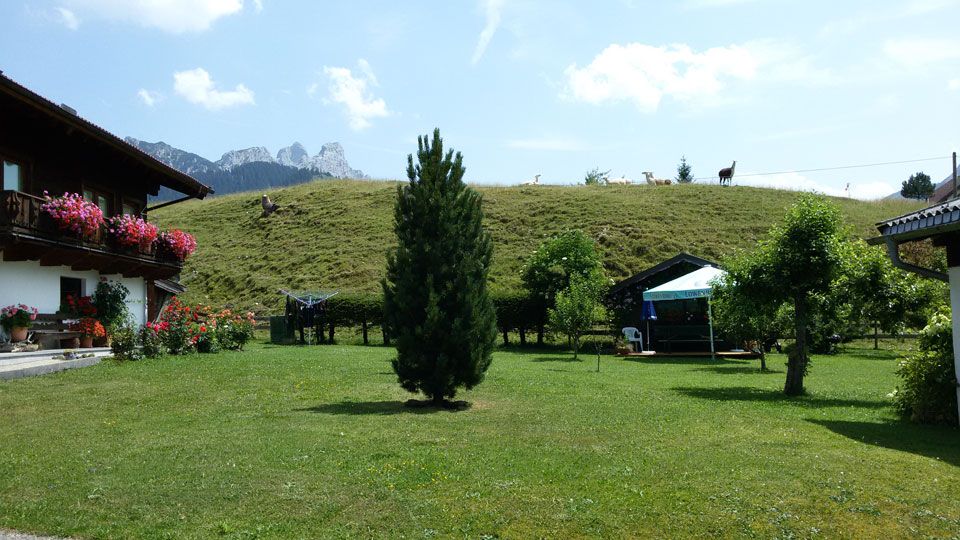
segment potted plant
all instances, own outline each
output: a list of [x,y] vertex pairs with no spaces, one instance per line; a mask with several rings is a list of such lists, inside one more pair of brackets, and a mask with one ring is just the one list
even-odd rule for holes
[[24,304],[17,304],[8,306],[0,309],[0,324],[9,334],[12,342],[19,342],[27,339],[27,333],[29,328],[36,319],[38,312],[37,308],[28,306]]
[[615,339],[614,344],[615,353],[620,356],[628,356],[632,351],[629,345],[627,345],[622,337],[620,337]]
[[177,229],[161,233],[157,239],[157,243],[158,249],[164,256],[171,257],[177,261],[182,262],[196,250],[197,244],[195,238],[190,234]]
[[82,239],[93,239],[99,232],[101,227],[104,223],[103,213],[96,204],[84,200],[81,195],[74,193],[66,193],[58,197],[52,197],[45,191],[45,202],[41,206],[41,210],[51,217],[61,232],[71,233]]
[[98,320],[91,317],[84,317],[70,326],[70,330],[81,333],[80,344],[80,348],[92,348],[94,338],[101,338],[106,336],[106,332],[102,324]]
[[107,221],[109,237],[118,247],[134,248],[142,252],[149,253],[159,233],[158,227],[139,216],[125,215],[112,217]]

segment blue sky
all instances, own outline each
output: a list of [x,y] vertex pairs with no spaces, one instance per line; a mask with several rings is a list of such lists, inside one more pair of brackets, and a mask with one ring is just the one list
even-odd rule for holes
[[910,173],[923,169],[937,181],[949,174],[949,159],[869,168],[759,176],[747,174],[947,156],[960,147],[960,0],[830,1],[723,0],[571,2],[524,0],[432,2],[328,2],[281,0],[9,0],[0,4],[0,67],[6,75],[116,133],[151,141],[161,140],[214,160],[227,150],[264,145],[273,152],[297,140],[315,154],[324,142],[341,141],[352,165],[377,178],[401,178],[418,135],[440,126],[446,143],[463,152],[470,182],[516,184],[540,174],[545,183],[576,183],[594,166],[641,181],[643,170],[672,178],[681,155],[686,155],[697,177],[711,177],[737,159],[737,183],[812,189],[840,195],[849,182],[852,195],[867,199],[893,192]]

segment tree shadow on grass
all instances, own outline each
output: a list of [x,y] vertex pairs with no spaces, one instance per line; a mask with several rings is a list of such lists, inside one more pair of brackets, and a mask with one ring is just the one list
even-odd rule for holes
[[706,365],[715,367],[725,365],[742,365],[741,362],[720,357],[713,359],[707,356],[700,357],[698,356],[646,356],[625,356],[620,358],[626,361],[644,364],[686,365]]
[[706,367],[693,369],[693,371],[711,372],[721,374],[755,374],[759,375],[778,374],[782,375],[785,371],[773,370],[769,368],[765,371],[761,371],[758,363],[758,365],[753,366],[747,365],[730,365]]
[[367,401],[363,402],[345,401],[334,403],[327,403],[305,408],[293,409],[297,412],[308,412],[320,414],[341,415],[385,415],[408,414],[429,414],[443,412],[459,412],[469,410],[472,406],[469,402],[463,401],[449,402],[448,406],[438,407],[429,402],[414,400],[403,401],[395,400],[385,401]]
[[869,400],[838,398],[821,397],[813,395],[795,396],[787,396],[781,392],[750,387],[718,387],[714,388],[692,387],[674,387],[673,390],[686,396],[715,401],[738,401],[782,403],[795,406],[812,408],[829,407],[855,407],[873,409],[878,409],[888,407],[889,403],[883,400]]
[[540,356],[532,358],[531,361],[536,362],[560,362],[569,363],[574,362],[579,363],[584,361],[584,357],[582,355],[578,358],[574,358],[571,353],[567,355],[547,356]]
[[956,467],[960,467],[960,431],[956,427],[944,426],[931,426],[912,424],[907,422],[893,421],[876,423],[872,422],[838,421],[815,419],[807,419],[809,422],[820,425],[834,432],[859,442],[937,459]]

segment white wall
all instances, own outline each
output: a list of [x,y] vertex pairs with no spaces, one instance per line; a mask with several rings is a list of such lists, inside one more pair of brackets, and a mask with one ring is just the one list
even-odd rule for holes
[[[69,277],[82,279],[84,288],[83,295],[92,295],[102,275],[95,271],[75,271],[65,266],[54,267],[41,265],[35,261],[22,262],[0,262],[0,307],[8,305],[21,303],[38,308],[41,313],[54,313],[60,308],[60,277]],[[108,279],[120,282],[131,291],[127,299],[127,305],[136,324],[144,324],[146,320],[146,286],[144,278],[124,278],[118,275],[107,275]]]

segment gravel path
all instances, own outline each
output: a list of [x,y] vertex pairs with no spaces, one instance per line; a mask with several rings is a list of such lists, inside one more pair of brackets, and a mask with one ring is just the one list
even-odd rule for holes
[[66,540],[58,537],[39,536],[6,530],[0,530],[0,540]]

